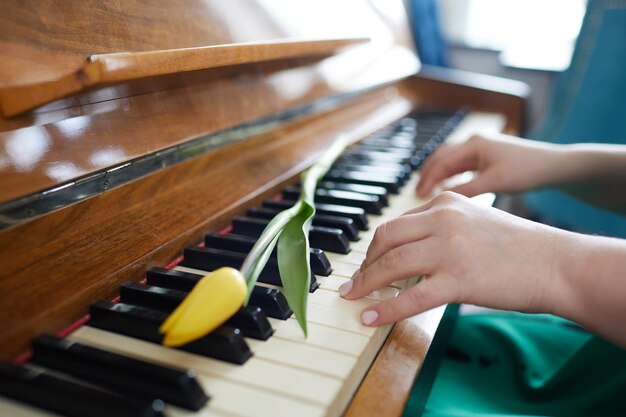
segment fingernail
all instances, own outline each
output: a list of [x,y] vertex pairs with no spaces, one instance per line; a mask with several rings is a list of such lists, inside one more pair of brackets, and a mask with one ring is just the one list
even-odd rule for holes
[[369,325],[376,321],[378,317],[378,313],[374,310],[367,310],[362,313],[361,318],[363,324],[365,325]]
[[352,280],[348,280],[348,281],[344,283],[340,286],[338,290],[340,295],[343,297],[349,293],[352,290],[353,284]]

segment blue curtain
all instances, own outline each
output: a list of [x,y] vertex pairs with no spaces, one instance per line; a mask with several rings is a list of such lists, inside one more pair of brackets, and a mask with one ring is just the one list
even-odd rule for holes
[[437,0],[410,0],[409,7],[409,11],[412,23],[413,35],[419,58],[423,64],[447,67],[448,63],[446,57],[446,45],[442,37],[438,9]]

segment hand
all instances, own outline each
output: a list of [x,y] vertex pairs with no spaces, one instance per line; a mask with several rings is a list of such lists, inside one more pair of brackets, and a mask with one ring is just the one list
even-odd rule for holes
[[384,301],[365,310],[361,320],[367,325],[381,325],[399,320],[447,303],[467,303],[494,308],[533,312],[549,312],[557,297],[565,297],[561,253],[568,253],[566,232],[520,218],[490,207],[479,206],[459,194],[444,192],[425,204],[378,227],[361,268],[349,282],[339,289],[345,299],[356,299],[395,281],[422,275],[421,281],[394,299]]
[[442,146],[427,159],[420,173],[420,180],[417,190],[418,195],[423,198],[430,196],[435,186],[447,178],[466,171],[477,171],[473,181],[448,189],[469,197],[488,192],[518,192],[549,184],[557,180],[562,170],[564,148],[562,146],[518,138],[511,136],[501,135],[491,140],[482,136],[474,136],[464,143],[456,145]]

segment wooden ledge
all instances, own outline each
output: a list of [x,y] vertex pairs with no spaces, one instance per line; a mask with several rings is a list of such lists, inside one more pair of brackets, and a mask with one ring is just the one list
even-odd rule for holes
[[0,108],[5,117],[15,116],[56,100],[94,88],[109,85],[152,77],[179,74],[192,71],[207,70],[229,66],[266,62],[276,60],[309,57],[318,57],[322,59],[336,53],[342,48],[352,45],[367,42],[367,38],[346,38],[342,39],[280,40],[259,43],[242,43],[166,50],[101,54],[89,56],[83,66],[73,73],[57,80],[0,89]]

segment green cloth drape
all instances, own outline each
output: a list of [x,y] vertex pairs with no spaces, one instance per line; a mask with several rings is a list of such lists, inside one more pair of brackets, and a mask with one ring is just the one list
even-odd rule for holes
[[549,315],[530,315],[503,312],[499,313],[461,316],[454,331],[447,355],[441,367],[426,406],[425,417],[536,416],[626,416],[626,351],[588,333],[573,323]]

